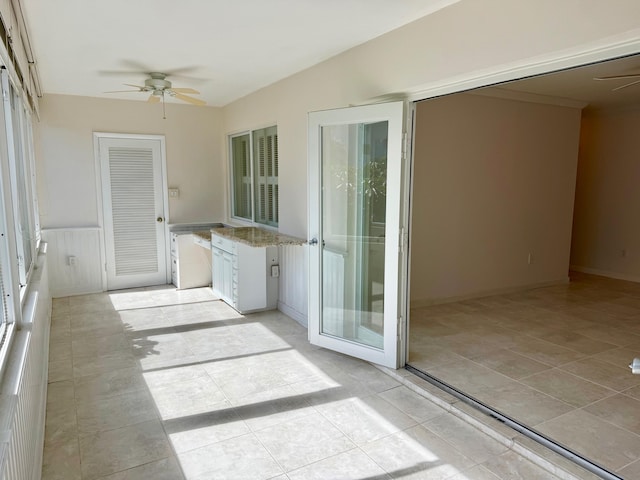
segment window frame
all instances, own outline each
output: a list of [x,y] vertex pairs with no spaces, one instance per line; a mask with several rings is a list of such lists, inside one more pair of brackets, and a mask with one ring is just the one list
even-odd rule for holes
[[[276,180],[272,203],[272,207],[275,202],[275,221],[268,223],[264,223],[256,219],[257,184],[256,177],[257,166],[256,168],[255,142],[257,137],[256,132],[266,131],[270,129],[275,129],[275,133],[276,141],[274,150],[277,158],[278,146],[278,125],[274,122],[262,127],[238,131],[227,135],[228,160],[229,172],[228,178],[229,190],[229,218],[234,221],[277,231],[279,226],[279,167],[276,159],[275,168],[278,175],[272,175]],[[235,153],[233,144],[235,138],[248,136],[249,171],[250,197],[250,213],[249,217],[242,217],[237,214],[236,203],[236,184]]]

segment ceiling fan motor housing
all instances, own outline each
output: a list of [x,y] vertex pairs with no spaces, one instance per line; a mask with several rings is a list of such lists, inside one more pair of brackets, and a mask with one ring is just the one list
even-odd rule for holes
[[145,80],[145,90],[152,91],[161,91],[171,88],[171,82],[165,79],[166,75],[161,73],[154,73],[149,74],[151,78]]

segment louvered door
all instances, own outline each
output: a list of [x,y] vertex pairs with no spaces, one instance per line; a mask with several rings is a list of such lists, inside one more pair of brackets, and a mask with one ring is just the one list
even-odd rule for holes
[[102,181],[107,281],[107,290],[155,285],[167,283],[166,252],[163,193],[162,156],[162,144],[160,139],[124,138],[107,138],[99,137],[99,147]]

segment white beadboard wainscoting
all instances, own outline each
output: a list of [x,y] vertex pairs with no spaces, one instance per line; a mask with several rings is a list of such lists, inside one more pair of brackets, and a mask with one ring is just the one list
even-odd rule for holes
[[51,303],[45,249],[43,243],[32,277],[23,310],[23,321],[19,329],[15,331],[14,342],[7,358],[7,366],[2,379],[0,399],[0,480],[30,480],[39,479],[41,474],[45,424]]
[[279,296],[278,309],[298,322],[306,327],[308,326],[308,262],[307,245],[284,245],[279,247],[280,276],[279,287]]
[[94,293],[103,291],[103,263],[101,251],[102,229],[98,227],[82,227],[78,228],[66,228],[46,229],[42,231],[42,239],[48,243],[48,265],[51,281],[51,294],[54,298],[82,294]]

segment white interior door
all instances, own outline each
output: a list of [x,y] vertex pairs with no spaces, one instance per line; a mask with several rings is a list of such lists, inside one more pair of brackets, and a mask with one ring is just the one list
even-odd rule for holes
[[164,284],[167,282],[165,211],[164,201],[165,193],[165,184],[163,172],[163,141],[159,138],[105,137],[100,136],[98,142],[103,200],[107,290]]
[[404,340],[401,335],[405,293],[406,264],[405,229],[407,218],[403,181],[406,175],[403,147],[404,102],[391,103],[309,113],[309,257],[310,261],[309,336],[311,343],[393,368],[404,365],[401,344]]

